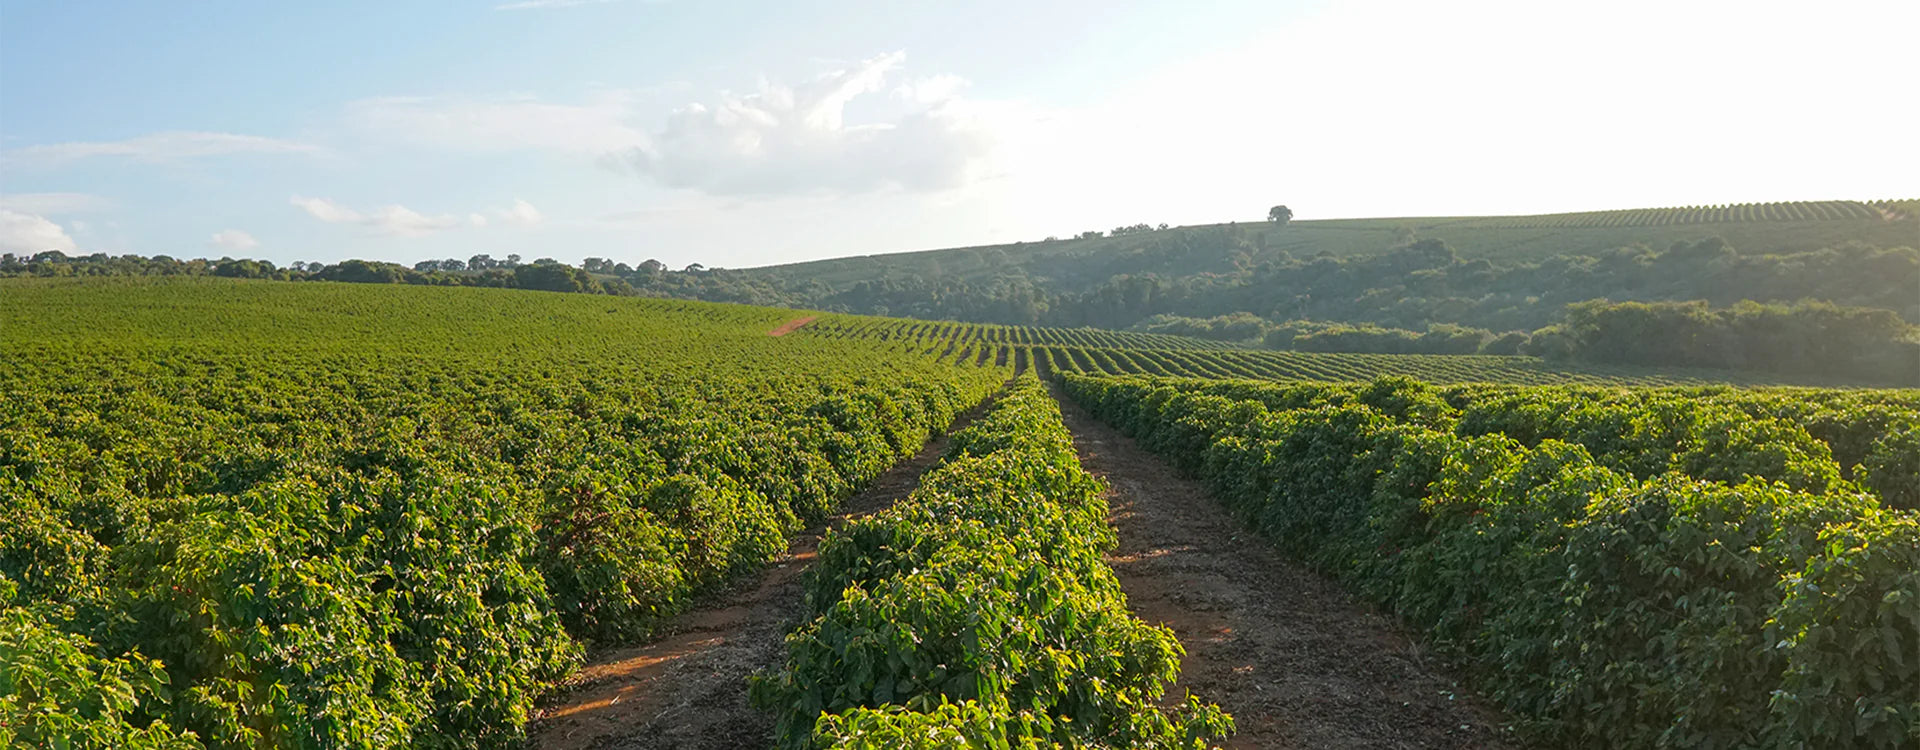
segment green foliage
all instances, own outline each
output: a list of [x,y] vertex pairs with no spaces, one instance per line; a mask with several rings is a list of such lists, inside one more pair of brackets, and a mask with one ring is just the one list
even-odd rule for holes
[[[1779,415],[1820,413],[1833,440],[1901,449],[1920,405],[1911,392],[1645,390],[1471,386],[1436,389],[1397,379],[1342,386],[1068,377],[1063,384],[1076,400],[1205,481],[1214,495],[1275,544],[1341,579],[1427,633],[1439,649],[1477,668],[1481,689],[1525,719],[1527,729],[1543,744],[1568,747],[1907,747],[1920,737],[1920,577],[1920,528],[1912,511],[1890,509],[1843,478],[1826,443]],[[1863,464],[1857,475],[1884,477]]]
[[[83,636],[64,632],[29,607],[0,607],[0,744],[9,747],[73,748],[77,750],[196,750],[203,746],[193,734],[177,730],[160,719],[140,719],[144,711],[167,700],[169,694],[168,675],[159,662],[134,653],[111,659],[97,657],[95,645]],[[0,578],[0,594],[12,586],[5,578]]]
[[[1860,378],[1754,371],[1625,365],[1545,359],[1529,356],[1299,352],[1248,349],[1239,344],[1208,339],[1208,331],[1173,326],[1150,332],[1047,328],[914,321],[833,315],[820,318],[792,335],[836,339],[875,339],[892,342],[911,342],[944,359],[998,363],[1048,376],[1058,372],[1101,375],[1143,375],[1284,381],[1359,382],[1385,375],[1402,375],[1433,383],[1599,384],[1632,386],[1733,384],[1752,385],[1854,385]],[[1450,339],[1461,331],[1444,325],[1413,339]],[[1328,325],[1295,322],[1272,332],[1330,330]],[[1478,342],[1489,334],[1465,330],[1466,337]]]
[[1891,506],[1920,511],[1920,424],[1891,431],[1875,440],[1860,469],[1860,482],[1873,490]]
[[1018,381],[990,412],[954,437],[945,458],[900,505],[830,532],[806,581],[809,622],[787,637],[786,666],[753,682],[754,702],[776,713],[783,747],[1025,747],[1056,746],[1198,748],[1231,730],[1231,721],[1216,708],[1190,700],[1178,710],[1161,709],[1159,700],[1177,673],[1181,648],[1169,630],[1134,619],[1103,556],[1114,544],[1100,483],[1080,469],[1069,437],[1045,388],[1031,378]]
[[1725,309],[1711,309],[1706,302],[1612,303],[1596,300],[1568,306],[1562,330],[1567,338],[1556,356],[1599,362],[1675,366],[1697,366],[1789,372],[1840,373],[1885,383],[1920,384],[1920,331],[1891,310],[1843,307],[1806,301],[1792,306],[1756,304],[1750,301]]
[[1775,637],[1787,663],[1785,677],[1771,704],[1771,719],[1788,737],[1819,737],[1847,746],[1882,748],[1910,747],[1920,739],[1920,520],[1910,513],[1885,513],[1821,531],[1822,552],[1809,560],[1804,571],[1786,578],[1787,599],[1769,624],[1769,636]]
[[1005,380],[1005,368],[939,360],[922,349],[875,341],[767,337],[789,312],[702,304],[497,291],[196,279],[9,280],[0,294],[0,517],[0,607],[10,607],[0,674],[23,676],[0,724],[34,744],[68,735],[81,746],[162,745],[185,732],[217,747],[516,747],[539,695],[578,664],[583,643],[644,637],[699,596],[779,555],[790,533],[829,514],[839,502]]

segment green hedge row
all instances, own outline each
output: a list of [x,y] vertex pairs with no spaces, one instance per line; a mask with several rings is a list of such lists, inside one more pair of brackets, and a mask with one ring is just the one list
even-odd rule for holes
[[1642,480],[1674,470],[1698,479],[1735,482],[1754,477],[1783,482],[1809,492],[1865,488],[1893,507],[1920,508],[1920,390],[1754,389],[1722,387],[1630,388],[1584,386],[1433,385],[1401,377],[1384,377],[1362,384],[1157,379],[1187,393],[1212,395],[1282,410],[1325,404],[1363,404],[1390,415],[1464,437],[1500,433],[1531,447],[1548,438],[1583,445],[1606,467]]
[[[1836,479],[1816,494],[1754,477],[1804,478],[1805,441],[1761,442],[1745,454],[1724,442],[1700,464],[1671,458],[1645,479],[1623,470],[1658,452],[1630,442],[1584,445],[1536,435],[1523,442],[1497,430],[1465,435],[1452,429],[1466,424],[1439,392],[1399,380],[1354,386],[1261,386],[1236,398],[1143,379],[1068,378],[1064,385],[1076,400],[1206,482],[1223,504],[1281,548],[1329,572],[1429,634],[1437,647],[1475,668],[1483,691],[1518,715],[1541,743],[1569,747],[1912,747],[1920,743],[1920,520]],[[1748,471],[1739,485],[1690,477],[1684,472]]]
[[806,580],[806,605],[812,619],[787,638],[785,667],[755,679],[751,690],[756,704],[777,713],[780,745],[787,748],[1110,747],[1198,748],[1231,730],[1230,717],[1189,697],[1183,707],[1161,708],[1161,697],[1177,674],[1181,648],[1169,630],[1133,618],[1104,555],[1114,544],[1101,482],[1082,471],[1056,406],[1038,380],[1020,379],[987,415],[954,436],[949,452],[906,501],[829,533]]

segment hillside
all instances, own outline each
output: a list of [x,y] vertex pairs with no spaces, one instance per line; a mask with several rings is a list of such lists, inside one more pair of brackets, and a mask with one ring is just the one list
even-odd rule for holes
[[1040,280],[1068,283],[1123,273],[1187,274],[1233,269],[1231,257],[1184,256],[1159,263],[1141,249],[1163,244],[1212,245],[1225,235],[1245,240],[1253,249],[1247,260],[1257,262],[1283,257],[1306,258],[1324,253],[1338,257],[1384,253],[1418,238],[1445,241],[1462,258],[1506,262],[1532,261],[1559,255],[1590,255],[1637,244],[1657,249],[1718,236],[1745,254],[1773,254],[1811,251],[1857,241],[1881,247],[1911,246],[1920,241],[1920,200],[1867,202],[1839,201],[1624,210],[1521,216],[1367,218],[1293,221],[1280,228],[1260,221],[1188,226],[1083,239],[1065,239],[858,256],[746,269],[745,274],[797,283],[816,282],[836,288],[862,281],[911,276],[977,281],[1020,270]]
[[[637,294],[939,320],[1191,333],[1232,327],[1230,340],[1257,343],[1275,326],[1298,321],[1404,329],[1416,336],[1445,326],[1466,327],[1482,343],[1505,331],[1531,331],[1562,322],[1568,305],[1598,299],[1616,301],[1792,304],[1807,301],[1892,312],[1908,323],[1920,322],[1920,214],[1913,201],[1853,202],[1837,201],[1614,211],[1534,216],[1352,219],[1156,228],[1143,224],[1061,240],[857,257],[751,269],[665,269],[649,263],[638,269],[590,258],[584,269]],[[1231,325],[1203,320],[1242,315]]]
[[1908,383],[1920,369],[1920,210],[1910,201],[1798,203],[1616,211],[1538,216],[1345,220],[1156,229],[1144,224],[1058,241],[846,259],[749,270],[631,266],[588,257],[578,269],[553,260],[429,259],[410,268],[365,259],[280,269],[265,261],[86,256],[0,257],[0,276],[197,275],[444,286],[484,286],[687,299],[932,320],[1183,335],[1237,348],[1384,354],[1521,354],[1645,365],[1748,369]]

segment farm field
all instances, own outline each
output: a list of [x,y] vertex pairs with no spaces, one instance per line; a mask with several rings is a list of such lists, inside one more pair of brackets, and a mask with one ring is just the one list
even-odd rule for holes
[[1919,735],[1920,559],[1920,391],[1848,387],[1733,372],[1563,365],[1525,357],[1318,354],[1260,351],[1171,335],[928,322],[703,303],[509,290],[189,278],[0,280],[0,582],[0,740],[31,747],[832,747],[1815,746],[1906,747]]
[[8,522],[0,531],[7,697],[0,705],[7,741],[37,745],[67,739],[91,746],[511,747],[543,691],[581,664],[583,644],[645,639],[662,619],[785,551],[786,541],[1006,381],[1006,371],[945,364],[883,342],[770,338],[789,312],[732,306],[513,292],[205,281],[7,282],[0,297],[0,481]]
[[1402,378],[1336,385],[1066,376],[1064,386],[1074,399],[1202,483],[1245,527],[1392,613],[1473,674],[1479,690],[1514,715],[1520,735],[1550,747],[1911,747],[1920,732],[1920,666],[1910,658],[1920,646],[1920,471],[1920,393],[1433,386]]
[[1668,386],[1729,384],[1748,386],[1879,386],[1841,378],[1701,368],[1665,368],[1550,361],[1528,356],[1331,353],[1260,350],[1218,341],[1147,333],[908,320],[827,314],[796,334],[836,339],[873,339],[910,347],[951,362],[1012,366],[1018,372],[1034,371],[1045,377],[1058,373],[1098,375],[1143,375],[1213,379],[1342,382],[1368,380],[1383,375],[1398,375],[1436,383],[1504,383],[1526,385],[1579,384],[1633,386]]

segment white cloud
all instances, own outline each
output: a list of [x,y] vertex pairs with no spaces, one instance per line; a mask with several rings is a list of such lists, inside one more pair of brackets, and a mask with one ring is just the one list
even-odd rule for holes
[[359,211],[328,199],[293,196],[289,203],[303,210],[312,217],[327,223],[363,226],[379,234],[407,237],[420,236],[465,225],[483,229],[497,221],[519,226],[531,226],[545,222],[546,215],[526,200],[516,200],[511,207],[490,212],[492,216],[478,212],[469,212],[464,219],[454,215],[426,215],[399,204],[388,205],[371,211]]
[[359,213],[341,206],[327,199],[317,198],[304,198],[295,196],[290,199],[291,204],[301,208],[314,217],[327,223],[359,223],[365,218]]
[[517,199],[511,208],[497,212],[498,216],[507,222],[526,226],[542,223],[546,216],[537,208],[526,201]]
[[939,104],[959,98],[959,92],[971,83],[959,76],[950,74],[940,74],[903,84],[894,90],[895,95],[914,103],[925,105]]
[[302,209],[315,218],[328,223],[359,225],[381,234],[406,237],[421,236],[460,225],[460,219],[450,215],[428,216],[398,204],[388,205],[369,212],[360,212],[323,198],[306,198],[295,196],[290,199],[291,204]]
[[609,4],[618,0],[522,0],[498,5],[493,8],[499,11],[545,9],[567,8],[588,5]]
[[865,192],[893,187],[916,191],[930,191],[962,186],[977,177],[990,152],[988,133],[956,106],[949,106],[962,82],[954,78],[925,79],[904,99],[911,107],[883,121],[849,125],[844,116],[850,101],[882,90],[887,76],[904,61],[904,52],[879,56],[797,87],[763,84],[758,92],[741,97],[725,96],[714,106],[696,103],[671,114],[665,126],[646,143],[618,154],[618,162],[669,187],[692,189],[715,195],[765,195],[822,192]]
[[628,123],[634,114],[632,92],[605,91],[578,105],[548,103],[529,97],[466,98],[462,97],[393,97],[362,100],[347,105],[346,118],[348,125],[364,133],[430,147],[481,152],[544,150],[594,155],[630,149],[646,141],[646,132]]
[[90,158],[113,157],[148,163],[164,163],[235,154],[312,154],[321,151],[317,146],[268,137],[216,132],[175,131],[150,134],[119,141],[91,142],[71,142],[30,146],[0,152],[0,165],[50,167]]
[[50,215],[95,212],[108,208],[112,203],[101,197],[85,193],[63,192],[46,193],[25,193],[0,195],[0,207],[21,213]]
[[57,224],[41,216],[0,208],[0,252],[30,255],[49,250],[73,253],[77,247],[72,238]]
[[213,234],[210,241],[211,246],[225,249],[242,251],[257,248],[260,243],[248,233],[237,229],[228,229]]

